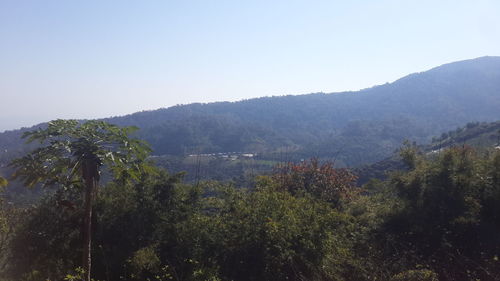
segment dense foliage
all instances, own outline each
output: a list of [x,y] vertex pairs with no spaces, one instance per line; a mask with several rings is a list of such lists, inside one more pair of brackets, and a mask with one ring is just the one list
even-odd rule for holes
[[500,252],[500,239],[497,234],[500,230],[500,151],[481,155],[469,146],[451,148],[436,156],[431,160],[427,160],[410,148],[404,151],[404,159],[412,169],[408,172],[395,175],[388,186],[396,192],[399,206],[398,211],[388,217],[382,233],[395,238],[390,255],[404,256],[406,261],[431,268],[440,275],[441,280],[498,280],[500,273],[498,256]]
[[[255,99],[234,103],[194,104],[110,119],[115,124],[141,126],[136,135],[152,142],[154,156],[147,157],[146,150],[131,151],[130,147],[143,144],[137,140],[129,141],[130,130],[100,121],[82,122],[60,120],[60,131],[50,123],[37,126],[35,132],[26,135],[49,142],[21,146],[18,138],[26,129],[0,134],[0,175],[7,176],[14,171],[6,165],[14,158],[24,156],[13,162],[25,184],[43,183],[50,191],[42,192],[36,187],[28,192],[17,180],[0,178],[0,280],[84,280],[86,273],[81,267],[84,216],[92,234],[93,277],[97,280],[473,280],[500,280],[500,148],[500,123],[472,122],[434,138],[431,144],[418,147],[409,141],[399,155],[354,171],[341,168],[386,158],[407,138],[424,141],[441,129],[447,130],[470,120],[499,120],[499,58],[482,58],[448,65],[401,79],[393,83],[356,92],[331,95],[320,94]],[[94,215],[85,215],[84,172],[77,167],[90,155],[99,168],[104,164],[102,187],[95,194]],[[110,145],[105,139],[110,136],[119,142]],[[161,167],[145,165],[147,158]],[[203,181],[206,177],[220,181]]]
[[478,147],[500,146],[500,121],[488,123],[484,122],[473,122],[467,123],[465,127],[460,127],[456,129],[442,134],[440,137],[434,138],[430,146],[433,149],[437,149],[454,145],[460,145],[464,144],[471,145]]
[[[83,238],[83,258],[82,265],[86,276],[84,280],[91,281],[92,210],[95,193],[97,192],[103,166],[112,173],[113,177],[123,181],[130,178],[137,178],[142,170],[147,169],[145,159],[150,149],[142,141],[130,138],[129,134],[137,128],[129,127],[122,128],[102,121],[89,121],[82,124],[75,120],[56,120],[48,123],[47,128],[26,132],[22,137],[28,139],[28,143],[38,141],[40,146],[21,158],[14,159],[10,165],[15,168],[13,179],[22,179],[24,184],[29,188],[41,183],[43,187],[50,186],[57,186],[61,190],[83,190],[84,196],[84,226],[82,230]],[[65,205],[74,208],[74,204],[64,199]]]
[[[191,154],[227,152],[241,152],[258,153],[265,160],[279,161],[283,153],[288,153],[293,160],[307,159],[313,157],[335,160],[338,165],[351,167],[378,161],[390,156],[406,138],[424,143],[436,135],[471,121],[494,121],[500,119],[500,100],[498,96],[500,89],[500,57],[485,57],[476,59],[447,64],[425,72],[409,75],[394,82],[359,91],[329,94],[320,93],[307,95],[266,97],[235,102],[181,105],[159,110],[141,112],[121,117],[107,118],[108,122],[122,126],[136,126],[140,128],[138,136],[151,144],[155,155],[185,156]],[[12,155],[24,151],[18,140],[21,131],[8,131],[0,134],[0,165]]]
[[[494,122],[470,122],[463,126],[442,134],[438,137],[434,137],[431,143],[419,146],[421,153],[434,154],[442,152],[442,150],[455,146],[462,146],[466,145],[480,151],[486,151],[496,147],[500,149],[500,121]],[[381,161],[371,164],[356,168],[355,173],[359,176],[358,183],[363,184],[373,178],[382,179],[386,179],[391,171],[402,170],[406,169],[404,163],[396,154]],[[417,145],[414,141],[413,145]]]
[[[496,234],[500,231],[500,150],[479,152],[469,147],[454,147],[435,154],[420,153],[416,146],[407,145],[400,153],[409,170],[395,173],[386,181],[373,180],[362,188],[355,186],[356,177],[348,170],[335,168],[332,163],[321,163],[317,159],[279,166],[272,175],[256,177],[254,187],[236,189],[233,185],[216,182],[182,183],[183,174],[170,174],[158,168],[141,171],[136,182],[124,181],[120,176],[109,181],[96,198],[93,226],[94,243],[92,248],[94,263],[92,274],[96,280],[430,280],[498,280],[500,276],[499,264],[500,240]],[[31,207],[17,208],[2,202],[1,211],[0,280],[81,280],[83,274],[80,268],[82,211],[83,194],[75,189],[59,189]]]

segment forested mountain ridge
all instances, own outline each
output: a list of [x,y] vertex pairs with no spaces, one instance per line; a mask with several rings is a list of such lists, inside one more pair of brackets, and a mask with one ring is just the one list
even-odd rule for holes
[[428,150],[433,149],[433,150],[440,149],[456,145],[466,145],[478,147],[500,147],[500,121],[488,123],[471,122],[463,127],[443,133],[440,137],[433,138],[432,143],[428,146]]
[[471,121],[494,121],[500,118],[500,57],[483,57],[476,59],[447,64],[421,73],[412,74],[391,83],[359,91],[328,94],[321,93],[295,96],[267,97],[234,102],[184,105],[109,119],[108,121],[121,125],[135,125],[141,128],[140,136],[151,143],[156,154],[173,154],[209,152],[245,151],[258,153],[274,151],[287,145],[300,159],[314,156],[334,158],[341,164],[350,166],[382,159],[389,155],[407,138],[423,143],[429,141],[431,137]]
[[[139,137],[151,143],[155,155],[184,155],[196,153],[230,152],[234,151],[267,154],[285,151],[297,159],[314,156],[335,159],[340,165],[353,166],[383,159],[391,154],[407,138],[424,144],[433,136],[473,121],[492,121],[500,119],[500,57],[482,57],[475,59],[446,64],[424,72],[409,75],[394,82],[358,91],[327,94],[321,93],[293,96],[266,97],[233,102],[180,105],[158,110],[140,112],[120,117],[107,118],[106,121],[119,125],[134,125],[140,128]],[[0,150],[12,149],[5,138],[14,136],[15,132],[0,133]]]
[[[446,148],[436,153],[423,153],[413,144],[404,145],[400,154],[405,167],[388,180],[372,181],[361,189],[355,184],[356,176],[348,169],[335,169],[331,163],[321,163],[315,159],[282,165],[268,175],[258,177],[255,184],[237,187],[231,183],[212,181],[190,184],[182,182],[182,174],[172,174],[150,165],[143,154],[117,162],[133,165],[126,170],[120,170],[102,185],[94,201],[91,235],[94,247],[82,248],[81,230],[83,197],[92,192],[81,192],[84,173],[75,172],[71,157],[77,153],[57,149],[68,142],[78,152],[89,137],[96,138],[129,129],[114,127],[106,123],[70,123],[87,128],[95,124],[104,126],[114,131],[99,131],[92,128],[90,134],[66,134],[63,128],[53,128],[65,120],[50,123],[48,128],[34,133],[36,137],[48,136],[52,139],[40,148],[15,162],[24,179],[53,183],[62,180],[63,184],[34,204],[27,206],[12,204],[7,197],[0,197],[1,244],[0,251],[0,280],[82,280],[87,273],[87,280],[174,280],[372,280],[398,281],[407,280],[433,281],[470,280],[498,280],[499,275],[500,225],[498,218],[500,202],[500,150],[484,153],[466,146]],[[104,142],[92,141],[91,145],[96,145],[112,154],[116,149]],[[112,160],[116,159],[99,152],[91,161]],[[118,136],[128,148],[128,142],[141,143],[122,134]],[[80,269],[82,252],[91,256],[83,264],[89,271]],[[116,151],[119,157],[122,149],[120,145]],[[67,170],[74,178],[66,177]],[[78,127],[69,133],[82,130]]]
[[[25,184],[42,183],[49,188],[46,193],[20,186],[10,178],[5,191],[0,188],[0,280],[85,280],[129,280],[367,280],[427,280],[498,280],[500,276],[499,258],[500,248],[500,184],[500,123],[470,122],[474,120],[498,119],[499,72],[497,68],[475,69],[490,57],[436,68],[427,79],[416,74],[389,84],[358,92],[265,98],[240,102],[190,105],[108,119],[114,123],[142,127],[136,136],[131,129],[116,127],[105,122],[81,122],[57,120],[30,134],[33,139],[46,139],[43,145],[11,163]],[[370,162],[398,151],[399,170],[388,179],[373,180],[361,188],[354,170],[334,167]],[[2,170],[9,157],[31,150],[18,138],[26,128],[1,134],[0,175],[10,175],[12,171]],[[184,174],[176,171],[189,165],[194,168],[194,182],[183,182]],[[152,142],[156,155],[150,155],[137,136]],[[221,181],[203,181],[203,164],[212,178]],[[99,196],[93,196],[103,162]],[[287,161],[321,155],[321,160],[313,159],[293,163]],[[465,127],[455,129],[454,123],[466,118]],[[488,154],[468,145],[488,148]],[[391,167],[381,165],[377,171],[389,171]],[[401,145],[405,138],[419,142]],[[432,138],[431,131],[446,128]],[[150,159],[169,170],[152,165]],[[251,102],[245,111],[240,107]],[[334,164],[322,160],[335,159]]]
[[[442,133],[440,136],[432,138],[432,143],[418,146],[419,151],[426,155],[431,155],[438,154],[447,149],[454,147],[471,147],[475,150],[482,151],[500,150],[500,121],[494,122],[472,122],[468,123],[464,126]],[[381,179],[385,179],[392,171],[404,169],[405,166],[401,158],[398,154],[394,155],[383,160],[359,168],[355,171],[358,176],[358,184],[363,184],[374,178]]]

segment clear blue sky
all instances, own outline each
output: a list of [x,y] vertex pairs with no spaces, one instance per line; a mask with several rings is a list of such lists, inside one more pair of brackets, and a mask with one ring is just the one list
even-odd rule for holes
[[483,56],[500,54],[500,1],[495,0],[341,1],[256,1],[219,1],[213,0],[191,1],[152,1],[0,0],[0,130],[12,129],[58,118],[95,118],[112,116],[194,102],[231,101],[262,96],[355,90],[392,81],[410,73],[421,71],[449,62]]

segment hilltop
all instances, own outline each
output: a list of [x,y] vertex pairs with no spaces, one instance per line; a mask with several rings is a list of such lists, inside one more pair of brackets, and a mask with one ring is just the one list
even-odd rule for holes
[[[358,91],[325,94],[321,93],[293,96],[266,97],[233,102],[182,105],[151,111],[140,112],[124,116],[104,119],[109,122],[120,125],[133,125],[141,128],[137,136],[151,143],[155,155],[183,157],[191,154],[240,152],[255,153],[267,159],[281,160],[286,159],[295,160],[314,156],[334,160],[341,166],[356,166],[381,160],[389,156],[407,139],[421,143],[428,143],[433,136],[470,122],[496,121],[500,118],[500,57],[482,57],[475,59],[446,64],[424,72],[411,74],[394,82]],[[0,134],[0,151],[15,151],[20,148],[19,131],[10,131]]]

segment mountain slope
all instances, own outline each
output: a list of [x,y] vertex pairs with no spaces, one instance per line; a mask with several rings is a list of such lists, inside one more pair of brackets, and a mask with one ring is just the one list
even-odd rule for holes
[[[500,149],[500,121],[487,123],[471,122],[463,126],[451,131],[442,133],[441,136],[433,138],[430,144],[419,146],[419,150],[427,155],[434,155],[441,152],[444,149],[457,146],[468,146],[472,147],[476,150],[489,152],[493,149]],[[358,184],[363,184],[367,182],[372,178],[383,179],[392,171],[399,170],[403,170],[406,168],[398,154],[394,155],[381,161],[355,169],[359,177]]]
[[[183,155],[197,153],[241,151],[258,153],[270,159],[286,152],[294,159],[315,156],[334,159],[341,165],[352,166],[376,161],[387,157],[407,138],[421,143],[429,141],[432,136],[471,121],[494,121],[500,118],[500,57],[484,57],[447,64],[421,73],[411,74],[392,83],[358,91],[328,94],[321,93],[295,96],[267,97],[234,102],[221,102],[205,104],[190,104],[105,119],[119,125],[134,125],[141,128],[139,136],[151,143],[156,154]],[[15,149],[15,145],[5,145],[6,132],[0,135],[0,149]]]
[[428,146],[427,150],[434,150],[457,145],[466,145],[483,148],[496,147],[500,147],[500,121],[488,123],[470,122],[466,126],[444,133],[439,137],[433,138],[432,143]]

